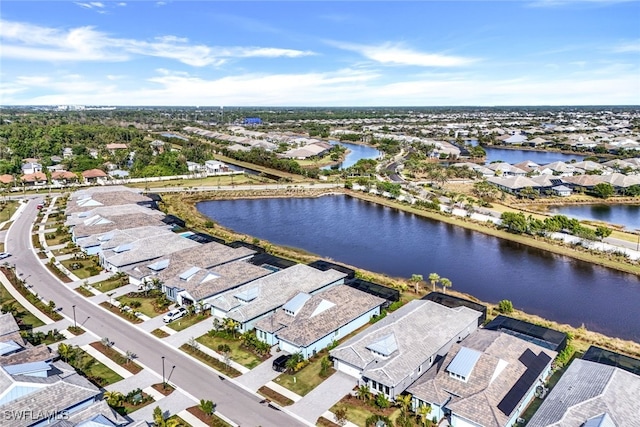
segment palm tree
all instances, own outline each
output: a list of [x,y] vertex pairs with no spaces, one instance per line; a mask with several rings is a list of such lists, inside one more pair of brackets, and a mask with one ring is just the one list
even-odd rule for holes
[[423,276],[419,274],[413,274],[411,277],[410,281],[413,283],[414,283],[415,289],[415,293],[418,294],[420,290],[420,284],[423,280]]
[[370,387],[366,385],[362,385],[357,388],[356,393],[357,398],[361,400],[366,401],[370,400],[372,394],[371,393]]
[[441,277],[440,282],[443,288],[443,293],[446,293],[446,289],[450,287],[452,287],[452,281],[447,278],[442,278]]
[[416,412],[419,419],[420,424],[425,427],[427,426],[428,419],[427,417],[431,412],[431,406],[427,404],[420,404]]
[[397,396],[396,395],[395,401],[396,399],[396,403],[401,409],[401,413],[406,416],[408,412],[411,402],[412,399],[410,394],[405,394]]
[[230,318],[225,318],[224,321],[224,327],[225,331],[229,333],[235,338],[237,330],[239,326],[239,323],[234,320]]
[[72,345],[62,343],[58,345],[58,352],[65,362],[67,362],[74,356],[75,352],[75,350]]
[[432,285],[432,289],[435,293],[436,289],[436,285],[440,280],[440,276],[436,273],[430,273],[428,277],[430,282]]
[[107,404],[112,407],[115,408],[121,407],[124,402],[125,398],[125,397],[121,392],[115,391],[108,391],[104,393],[104,400],[106,400]]

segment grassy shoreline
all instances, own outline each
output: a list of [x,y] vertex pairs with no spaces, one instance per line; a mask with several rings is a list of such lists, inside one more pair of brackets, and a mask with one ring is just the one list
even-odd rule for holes
[[[518,235],[460,218],[418,209],[414,207],[372,195],[342,189],[324,190],[315,189],[306,191],[298,189],[284,189],[278,193],[254,190],[249,191],[215,192],[195,194],[168,194],[164,199],[167,212],[178,216],[186,220],[189,226],[220,237],[228,241],[245,239],[251,241],[252,236],[245,235],[216,224],[214,228],[205,227],[208,218],[198,212],[195,205],[198,201],[258,198],[306,197],[318,197],[328,194],[342,193],[371,202],[476,231],[558,254],[633,274],[640,275],[640,266],[602,258],[593,254],[580,252],[565,246],[550,243],[536,238]],[[574,346],[579,349],[584,349],[593,344],[640,358],[640,343],[613,337],[560,323],[516,310],[511,316],[570,333],[574,338]],[[263,241],[259,242],[275,255],[306,263],[321,257],[296,248],[286,248]],[[407,278],[395,278],[350,266],[366,278],[391,287],[406,287]],[[487,303],[467,294],[461,293],[454,290],[449,293],[471,299],[487,305],[491,311],[495,311],[496,304]],[[409,299],[422,296],[405,292],[404,297]]]

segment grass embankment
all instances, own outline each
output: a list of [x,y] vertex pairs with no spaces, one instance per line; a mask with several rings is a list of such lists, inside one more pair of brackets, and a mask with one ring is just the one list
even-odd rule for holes
[[[247,239],[251,241],[252,237],[239,233],[216,224],[213,228],[205,226],[209,219],[197,211],[195,204],[200,201],[239,198],[289,197],[315,197],[328,192],[342,192],[364,200],[483,233],[550,252],[571,257],[595,264],[630,273],[640,275],[640,266],[577,250],[571,247],[527,236],[517,235],[466,219],[420,209],[416,207],[373,195],[340,189],[326,190],[315,189],[307,191],[296,188],[291,188],[277,192],[253,190],[249,191],[217,192],[188,195],[173,194],[163,197],[167,212],[185,220],[190,228],[212,234],[229,241]],[[636,357],[640,357],[640,343],[611,337],[581,328],[577,328],[518,311],[514,311],[510,316],[573,334],[574,338],[574,345],[577,349],[586,348],[592,344]],[[268,247],[270,253],[303,263],[314,261],[321,257],[298,249],[279,246],[261,242],[264,247]],[[344,264],[354,269],[364,278],[390,287],[399,288],[407,287],[407,278],[395,278]],[[481,301],[472,296],[449,290],[446,292],[482,303],[493,309],[497,305]],[[420,296],[405,292],[404,299],[412,299]]]
[[300,175],[281,171],[274,169],[261,166],[251,163],[240,161],[232,158],[217,154],[216,156],[217,160],[219,160],[225,163],[242,167],[248,169],[256,171],[267,175],[271,175],[290,180],[293,182],[300,182],[309,179]]

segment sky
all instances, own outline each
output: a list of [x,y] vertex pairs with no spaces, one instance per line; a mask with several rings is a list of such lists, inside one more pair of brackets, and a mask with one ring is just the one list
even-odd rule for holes
[[0,6],[0,105],[215,106],[457,106],[566,105],[640,105],[640,1],[610,0],[417,1],[147,1],[1,1]]

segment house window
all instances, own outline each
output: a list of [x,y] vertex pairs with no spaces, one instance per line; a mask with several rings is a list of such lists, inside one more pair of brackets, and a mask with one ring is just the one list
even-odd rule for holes
[[390,390],[389,386],[385,386],[385,394],[389,395],[390,394]]
[[378,390],[382,392],[383,390],[383,384],[379,383],[378,384]]
[[418,373],[421,373],[422,371],[422,366],[421,364],[418,368]]

